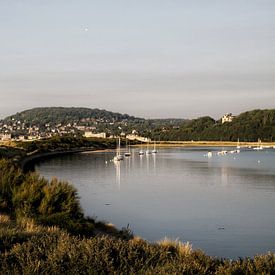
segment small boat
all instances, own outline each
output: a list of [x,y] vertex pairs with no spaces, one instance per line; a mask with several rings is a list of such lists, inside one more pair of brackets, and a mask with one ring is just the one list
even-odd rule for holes
[[122,161],[124,159],[123,155],[116,155],[113,159],[114,162]]
[[261,141],[262,140],[258,139],[258,143],[257,147],[254,147],[253,150],[258,150],[256,151],[263,150],[263,146],[261,145]]
[[229,153],[234,154],[239,154],[240,152],[240,150],[238,149],[234,150],[229,151]]
[[154,149],[152,151],[153,154],[156,154],[157,153],[156,146],[156,142],[154,142]]
[[114,156],[113,161],[116,162],[121,161],[125,158],[123,156],[120,152],[120,137],[118,140],[118,143],[116,151],[116,156]]
[[140,149],[138,154],[141,156],[144,155],[144,151],[142,149],[142,141],[141,144]]
[[126,140],[126,152],[124,154],[125,157],[127,157],[131,156],[131,152],[129,151],[129,147],[127,143],[127,137]]
[[224,150],[217,152],[217,155],[226,155],[228,152]]
[[210,158],[213,156],[212,152],[209,151],[207,154],[207,157]]
[[152,154],[152,151],[149,150],[149,141],[147,144],[147,148],[145,152],[146,154],[147,155]]
[[142,150],[140,150],[139,153],[140,157],[142,155],[144,155],[144,151]]
[[236,148],[238,149],[242,148],[240,146],[239,137],[238,139]]

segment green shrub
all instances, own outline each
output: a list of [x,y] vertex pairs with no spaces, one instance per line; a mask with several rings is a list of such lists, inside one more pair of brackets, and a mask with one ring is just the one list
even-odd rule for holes
[[65,213],[70,217],[79,218],[83,217],[81,208],[80,207],[79,198],[78,198],[76,189],[72,186],[65,182],[60,182],[54,177],[48,184],[44,185],[42,191],[43,193],[43,197],[38,210],[40,214],[44,216],[49,215],[60,213]]
[[43,189],[48,183],[46,179],[42,178],[36,173],[31,173],[26,176],[24,182],[13,192],[13,196],[12,203],[13,201],[13,206],[18,217],[35,217],[39,215],[39,208],[44,196]]
[[1,161],[0,159],[0,210],[8,212],[10,212],[13,210],[12,197],[15,190],[21,185],[25,178],[25,176],[20,169],[15,166],[11,161],[2,159]]

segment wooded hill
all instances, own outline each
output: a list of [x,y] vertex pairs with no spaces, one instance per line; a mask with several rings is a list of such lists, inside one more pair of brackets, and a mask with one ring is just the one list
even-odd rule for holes
[[46,124],[55,125],[60,124],[64,126],[69,124],[73,125],[75,123],[81,126],[96,126],[97,132],[105,132],[117,135],[122,132],[131,133],[134,129],[144,136],[148,136],[152,130],[164,127],[169,127],[181,125],[185,120],[183,119],[147,119],[131,116],[127,114],[116,113],[104,110],[96,109],[73,107],[41,107],[28,110],[6,117],[1,123],[13,124],[14,121],[19,121],[26,126],[39,126],[41,131],[44,129]]
[[196,140],[229,141],[237,141],[238,139],[241,141],[257,141],[259,137],[263,141],[274,141],[275,137],[275,109],[270,110],[255,110],[242,113],[234,118],[232,122],[227,122],[222,124],[221,120],[216,121],[212,118],[208,116],[195,119],[185,122],[177,129],[159,129],[151,134],[151,138],[158,140],[160,137],[160,140],[191,140],[198,141]]
[[211,141],[245,141],[257,141],[259,137],[263,141],[274,141],[275,137],[275,109],[267,110],[255,110],[242,113],[234,118],[233,121],[222,124],[221,120],[217,121],[211,117],[207,116],[192,120],[178,119],[149,119],[139,118],[125,114],[110,112],[105,110],[84,108],[47,107],[37,108],[24,111],[8,117],[4,121],[12,121],[12,119],[23,122],[28,125],[35,125],[43,127],[48,123],[57,125],[59,123],[63,125],[77,123],[77,125],[83,125],[87,126],[96,125],[97,130],[118,135],[122,132],[130,133],[135,129],[142,135],[150,138],[154,140],[172,141],[183,140],[183,141],[190,140],[198,141],[202,140]]
[[35,108],[23,111],[15,114],[4,119],[5,121],[9,121],[13,119],[23,121],[26,123],[39,125],[40,124],[53,123],[57,124],[59,123],[63,124],[77,122],[87,119],[88,122],[91,119],[101,119],[105,121],[107,120],[111,122],[114,121],[131,120],[140,119],[126,114],[116,113],[104,110],[96,109],[85,108],[73,107],[38,107],[40,108]]

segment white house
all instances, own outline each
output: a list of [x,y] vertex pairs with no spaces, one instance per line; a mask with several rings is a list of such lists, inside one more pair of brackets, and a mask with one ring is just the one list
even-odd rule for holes
[[3,141],[7,141],[11,140],[11,134],[3,134],[1,135],[0,136],[1,140]]
[[90,131],[88,131],[84,133],[84,137],[90,138],[88,137],[101,138],[106,138],[106,134],[105,132],[99,133],[94,133]]
[[133,134],[129,134],[125,137],[129,140],[137,140],[143,142],[149,142],[152,140],[149,138],[140,136]]
[[222,118],[222,125],[223,123],[232,122],[233,118],[234,120],[234,115],[233,117],[232,113],[229,113],[225,114]]

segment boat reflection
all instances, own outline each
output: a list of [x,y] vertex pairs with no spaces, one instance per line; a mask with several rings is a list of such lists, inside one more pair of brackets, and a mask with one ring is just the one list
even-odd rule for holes
[[121,183],[121,162],[114,162],[115,169],[116,175],[116,184],[118,187],[118,189],[120,189]]

